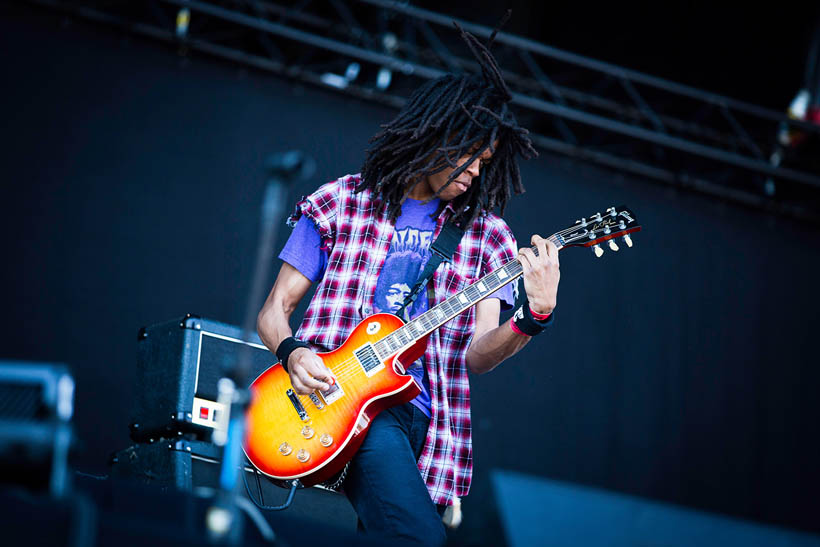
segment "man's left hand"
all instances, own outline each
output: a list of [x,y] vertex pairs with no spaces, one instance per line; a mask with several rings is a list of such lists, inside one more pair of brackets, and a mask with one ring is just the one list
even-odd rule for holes
[[543,315],[550,314],[556,306],[557,298],[557,292],[560,276],[558,249],[554,243],[535,234],[531,239],[531,243],[536,247],[538,252],[537,257],[532,249],[527,247],[519,249],[518,258],[523,267],[524,286],[529,302],[530,309],[535,313]]

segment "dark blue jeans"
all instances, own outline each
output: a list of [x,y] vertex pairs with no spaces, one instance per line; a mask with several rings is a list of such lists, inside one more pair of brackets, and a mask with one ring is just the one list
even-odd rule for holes
[[416,463],[424,444],[430,419],[412,404],[408,403],[382,412],[373,421],[362,445],[350,465],[344,489],[359,518],[359,529],[366,534],[388,539],[425,545],[443,545],[446,540],[446,534],[436,506],[432,501],[419,472]]

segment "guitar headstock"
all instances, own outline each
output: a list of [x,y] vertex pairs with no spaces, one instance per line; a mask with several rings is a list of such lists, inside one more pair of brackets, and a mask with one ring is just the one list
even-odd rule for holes
[[629,234],[641,230],[641,226],[637,224],[636,216],[624,206],[610,207],[603,213],[598,212],[590,217],[580,219],[571,227],[556,233],[555,237],[563,247],[576,246],[591,247],[598,258],[605,253],[601,243],[609,241],[608,245],[611,250],[616,251],[620,248],[614,239],[620,237],[627,247],[632,247],[633,243]]

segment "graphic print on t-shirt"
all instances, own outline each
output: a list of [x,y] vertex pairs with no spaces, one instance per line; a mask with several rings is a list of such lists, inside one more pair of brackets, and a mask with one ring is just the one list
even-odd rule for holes
[[[374,306],[378,312],[395,313],[397,312],[415,284],[419,274],[429,256],[429,246],[432,238],[433,230],[423,230],[413,227],[407,227],[395,231],[392,241],[375,289]],[[422,293],[410,308],[409,314],[411,318],[428,309],[426,294]]]

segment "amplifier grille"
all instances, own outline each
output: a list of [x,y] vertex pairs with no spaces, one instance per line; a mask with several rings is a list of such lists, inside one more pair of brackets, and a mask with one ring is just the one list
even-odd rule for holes
[[0,420],[26,421],[40,420],[49,417],[49,410],[43,403],[43,386],[39,384],[0,384]]

